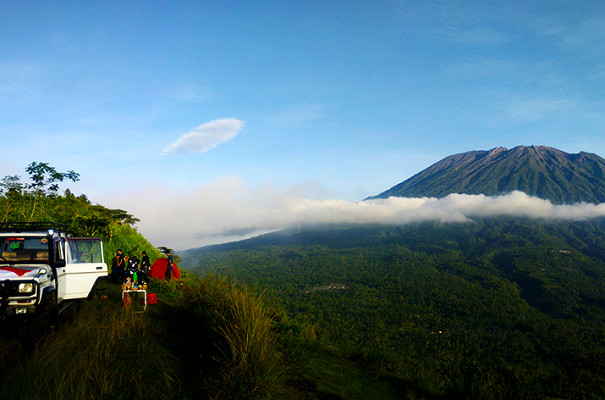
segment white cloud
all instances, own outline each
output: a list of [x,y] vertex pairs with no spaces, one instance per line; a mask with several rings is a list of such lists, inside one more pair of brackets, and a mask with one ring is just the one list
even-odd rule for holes
[[507,195],[492,197],[481,195],[452,194],[444,198],[396,198],[370,200],[356,203],[342,200],[325,200],[296,197],[297,191],[290,189],[281,190],[267,184],[257,187],[249,187],[239,177],[225,177],[206,186],[201,186],[189,191],[171,191],[157,185],[130,195],[102,203],[112,207],[126,209],[142,221],[137,225],[140,232],[156,246],[168,246],[181,250],[215,243],[231,241],[289,227],[326,223],[353,223],[405,224],[422,221],[465,222],[475,217],[496,216],[500,215],[552,219],[568,219],[575,220],[605,216],[605,204],[554,205],[548,201],[529,196],[521,192],[513,192]]
[[217,146],[222,143],[226,142],[235,138],[244,125],[244,122],[234,118],[219,119],[204,123],[188,133],[183,135],[175,142],[163,150],[162,155],[193,154],[201,154]]

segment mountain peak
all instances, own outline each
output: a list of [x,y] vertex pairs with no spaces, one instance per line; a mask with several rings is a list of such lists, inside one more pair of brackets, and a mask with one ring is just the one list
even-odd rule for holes
[[511,149],[500,147],[489,150],[478,150],[448,156],[412,177],[373,198],[404,197],[444,197],[452,193],[481,194],[490,196],[504,194],[517,190],[548,200],[555,204],[582,202],[599,203],[605,202],[605,160],[595,154],[582,152],[577,154],[570,154],[551,147],[530,145],[532,146],[518,146]]

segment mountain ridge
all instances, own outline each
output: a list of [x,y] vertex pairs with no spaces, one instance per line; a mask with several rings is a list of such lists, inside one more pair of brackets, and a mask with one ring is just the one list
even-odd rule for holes
[[387,198],[392,196],[401,197],[444,197],[453,193],[495,195],[505,194],[517,190],[548,200],[555,204],[585,202],[598,204],[605,201],[605,159],[593,153],[583,152],[572,154],[551,147],[550,146],[519,146],[509,149],[499,147],[488,150],[475,150],[448,156],[408,179],[369,199]]

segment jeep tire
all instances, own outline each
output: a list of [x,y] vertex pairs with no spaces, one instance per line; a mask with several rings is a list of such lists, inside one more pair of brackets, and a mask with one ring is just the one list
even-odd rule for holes
[[54,328],[57,320],[56,299],[56,294],[53,292],[46,296],[45,300],[37,309],[30,327],[32,335],[44,335]]

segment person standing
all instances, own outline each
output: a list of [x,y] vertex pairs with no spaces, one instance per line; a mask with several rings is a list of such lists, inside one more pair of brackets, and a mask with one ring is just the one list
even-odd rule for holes
[[172,276],[172,272],[174,268],[174,264],[172,255],[170,250],[168,250],[167,249],[166,254],[168,257],[168,261],[167,268],[165,274],[165,278],[166,280],[170,280]]
[[121,249],[118,249],[116,255],[112,261],[112,274],[115,280],[122,284],[126,277],[125,262],[125,258],[123,253]]
[[142,252],[141,265],[141,269],[143,276],[144,281],[147,281],[150,267],[150,261],[149,256],[147,256],[145,251]]

